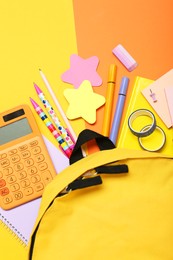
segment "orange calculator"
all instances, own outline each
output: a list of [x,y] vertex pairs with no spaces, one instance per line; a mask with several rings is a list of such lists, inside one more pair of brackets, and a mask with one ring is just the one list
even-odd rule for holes
[[41,196],[46,185],[57,175],[53,165],[34,117],[28,105],[22,105],[0,114],[0,186],[0,206],[4,209],[10,209],[35,199]]

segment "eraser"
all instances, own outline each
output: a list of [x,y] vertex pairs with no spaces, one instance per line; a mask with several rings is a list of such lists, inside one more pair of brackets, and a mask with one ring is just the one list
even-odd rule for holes
[[120,44],[118,45],[114,48],[112,52],[129,71],[131,71],[135,69],[136,68],[138,64],[137,63],[124,47]]

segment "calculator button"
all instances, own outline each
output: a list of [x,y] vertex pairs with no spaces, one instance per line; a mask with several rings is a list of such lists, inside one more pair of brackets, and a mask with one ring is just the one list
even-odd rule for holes
[[8,154],[11,156],[17,153],[17,149],[13,149],[9,151]]
[[12,202],[13,200],[11,195],[8,195],[4,197],[3,200],[4,204],[8,204]]
[[29,186],[30,184],[30,183],[29,179],[26,179],[22,181],[21,180],[20,184],[22,188],[25,188]]
[[21,180],[27,177],[27,173],[24,171],[20,171],[22,172],[18,172],[17,175],[18,179]]
[[8,168],[3,169],[3,173],[6,177],[7,176],[13,173],[13,169],[10,167],[6,167]]
[[40,155],[36,156],[35,159],[36,162],[39,163],[43,161],[44,161],[45,158],[44,157],[41,153]]
[[26,167],[32,166],[34,163],[33,159],[30,158],[26,160],[25,161],[24,163]]
[[16,181],[17,179],[15,175],[12,175],[7,177],[7,182],[10,184]]
[[47,157],[46,150],[44,153],[44,145],[42,141],[39,137],[35,137],[27,142],[20,143],[22,144],[12,146],[12,147],[0,152],[0,204],[2,208],[6,209],[10,209],[32,200],[41,196],[43,192],[46,185],[52,180],[55,173],[51,165],[49,165],[50,161]]
[[29,174],[31,175],[37,173],[37,168],[34,166],[33,165],[30,169],[29,167],[27,171],[28,173]]
[[34,186],[36,192],[38,192],[44,189],[44,185],[42,183],[38,183],[38,184]]
[[46,164],[45,162],[38,165],[39,170],[43,171],[44,170],[48,168],[47,162]]
[[40,181],[41,179],[39,175],[37,175],[39,174],[35,175],[31,177],[31,181],[32,183],[36,183]]
[[18,154],[15,155],[10,158],[10,159],[12,163],[15,163],[20,161],[20,158]]
[[5,188],[0,189],[0,194],[1,196],[5,196],[9,194],[9,189],[7,187],[3,187]]
[[39,141],[35,140],[29,143],[29,144],[31,147],[37,145],[39,143],[37,142]]
[[24,167],[22,163],[17,163],[19,164],[15,164],[14,167],[15,171],[19,171],[23,169]]
[[41,176],[45,184],[45,185],[52,181],[52,176],[50,172],[48,171],[44,171],[44,173],[43,171]]
[[13,193],[14,197],[16,200],[19,200],[23,197],[23,193],[20,191]]
[[31,150],[34,155],[35,155],[41,152],[41,148],[38,146],[35,147],[31,149],[33,150]]
[[24,194],[27,196],[31,195],[34,191],[33,188],[29,187],[28,188],[24,190]]
[[4,179],[0,179],[0,188],[4,187],[5,185],[6,187],[6,181]]
[[19,151],[23,151],[29,147],[26,145],[22,145],[18,147],[18,149]]
[[20,189],[20,185],[18,183],[14,183],[14,184],[10,186],[11,191],[14,192]]
[[23,152],[22,151],[21,156],[24,160],[25,159],[31,156],[31,153],[27,150]]
[[7,156],[7,154],[6,153],[2,153],[1,155],[0,153],[0,160],[6,158]]
[[0,164],[3,168],[7,166],[9,166],[10,162],[8,159],[5,159],[1,161]]

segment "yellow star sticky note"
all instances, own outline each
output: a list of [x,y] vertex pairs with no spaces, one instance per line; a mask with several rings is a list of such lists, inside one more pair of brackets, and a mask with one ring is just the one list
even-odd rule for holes
[[93,89],[89,80],[84,80],[78,89],[67,89],[64,91],[64,95],[67,100],[69,104],[66,114],[68,119],[73,120],[81,117],[86,121],[91,124],[95,123],[96,121],[96,110],[100,107],[105,103],[105,97],[93,92]]

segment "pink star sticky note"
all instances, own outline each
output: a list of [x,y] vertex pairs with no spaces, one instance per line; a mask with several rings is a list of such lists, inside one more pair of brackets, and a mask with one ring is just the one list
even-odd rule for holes
[[69,106],[66,113],[68,119],[70,119],[70,120],[82,117],[84,120],[91,124],[95,123],[96,121],[96,110],[100,107],[105,103],[105,97],[96,93],[94,93],[91,84],[88,80],[84,80],[78,89],[67,89],[64,91],[64,95],[68,102],[69,102]]
[[72,54],[70,58],[70,69],[65,72],[61,75],[61,79],[65,82],[72,84],[77,89],[84,80],[89,80],[92,86],[99,86],[102,84],[102,80],[101,78],[96,71],[98,66],[99,60],[96,56],[91,57],[87,59],[84,59],[79,56],[75,54]]

